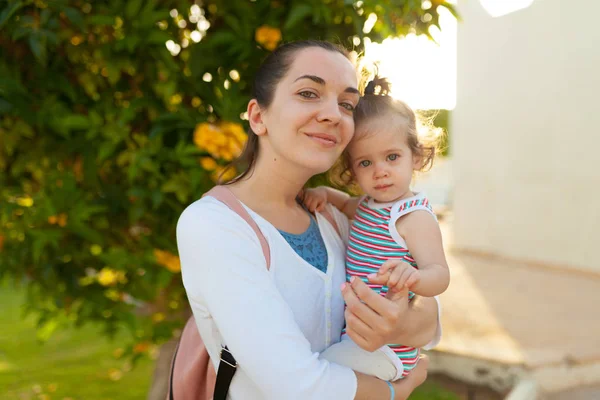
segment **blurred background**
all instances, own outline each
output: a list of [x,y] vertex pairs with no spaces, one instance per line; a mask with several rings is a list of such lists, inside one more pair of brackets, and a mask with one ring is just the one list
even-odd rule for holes
[[252,77],[261,60],[280,43],[305,38],[332,40],[379,64],[380,73],[393,81],[393,95],[424,111],[443,132],[444,150],[431,171],[416,178],[416,189],[427,191],[440,218],[452,273],[452,286],[442,295],[444,336],[441,345],[431,353],[431,377],[410,399],[600,399],[600,265],[595,254],[600,216],[593,196],[600,194],[600,174],[597,170],[600,116],[594,109],[600,89],[600,32],[595,26],[600,4],[592,0],[464,0],[457,3],[438,0],[321,0],[291,1],[245,0],[168,1],[0,0],[0,343],[0,399],[164,399],[164,386],[173,346],[189,313],[182,287],[174,233],[176,221],[183,208],[209,189],[245,144],[246,109]]

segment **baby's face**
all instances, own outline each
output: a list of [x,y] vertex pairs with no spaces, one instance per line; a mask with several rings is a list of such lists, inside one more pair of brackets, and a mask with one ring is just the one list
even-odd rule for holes
[[391,202],[411,195],[410,188],[413,172],[418,165],[418,161],[407,144],[406,134],[390,127],[381,122],[368,122],[368,132],[361,132],[358,126],[356,140],[352,140],[348,148],[351,164],[351,169],[358,184],[365,193],[379,202]]

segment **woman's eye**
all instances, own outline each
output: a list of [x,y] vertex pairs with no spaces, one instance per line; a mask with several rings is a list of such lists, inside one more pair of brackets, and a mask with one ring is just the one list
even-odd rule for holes
[[298,93],[301,97],[308,98],[316,98],[317,96],[314,92],[310,91],[302,91]]
[[388,156],[388,160],[390,161],[394,161],[398,159],[399,157],[399,155],[397,154],[391,154]]
[[353,104],[349,103],[340,103],[341,106],[349,111],[354,111],[355,108]]
[[371,165],[371,162],[368,160],[364,160],[359,163],[360,168],[361,167],[367,167]]

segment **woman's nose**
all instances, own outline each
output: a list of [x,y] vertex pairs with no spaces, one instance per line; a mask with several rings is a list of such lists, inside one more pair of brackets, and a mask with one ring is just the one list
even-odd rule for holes
[[340,120],[342,115],[340,110],[340,106],[338,104],[337,99],[333,99],[327,101],[323,103],[323,106],[317,118],[318,122],[323,122],[338,123]]

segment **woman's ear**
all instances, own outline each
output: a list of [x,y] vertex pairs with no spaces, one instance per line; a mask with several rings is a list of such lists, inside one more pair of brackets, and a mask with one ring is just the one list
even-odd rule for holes
[[256,99],[252,99],[248,104],[247,111],[250,127],[257,136],[261,136],[266,134],[266,127],[263,120],[264,115],[264,111],[258,103]]

